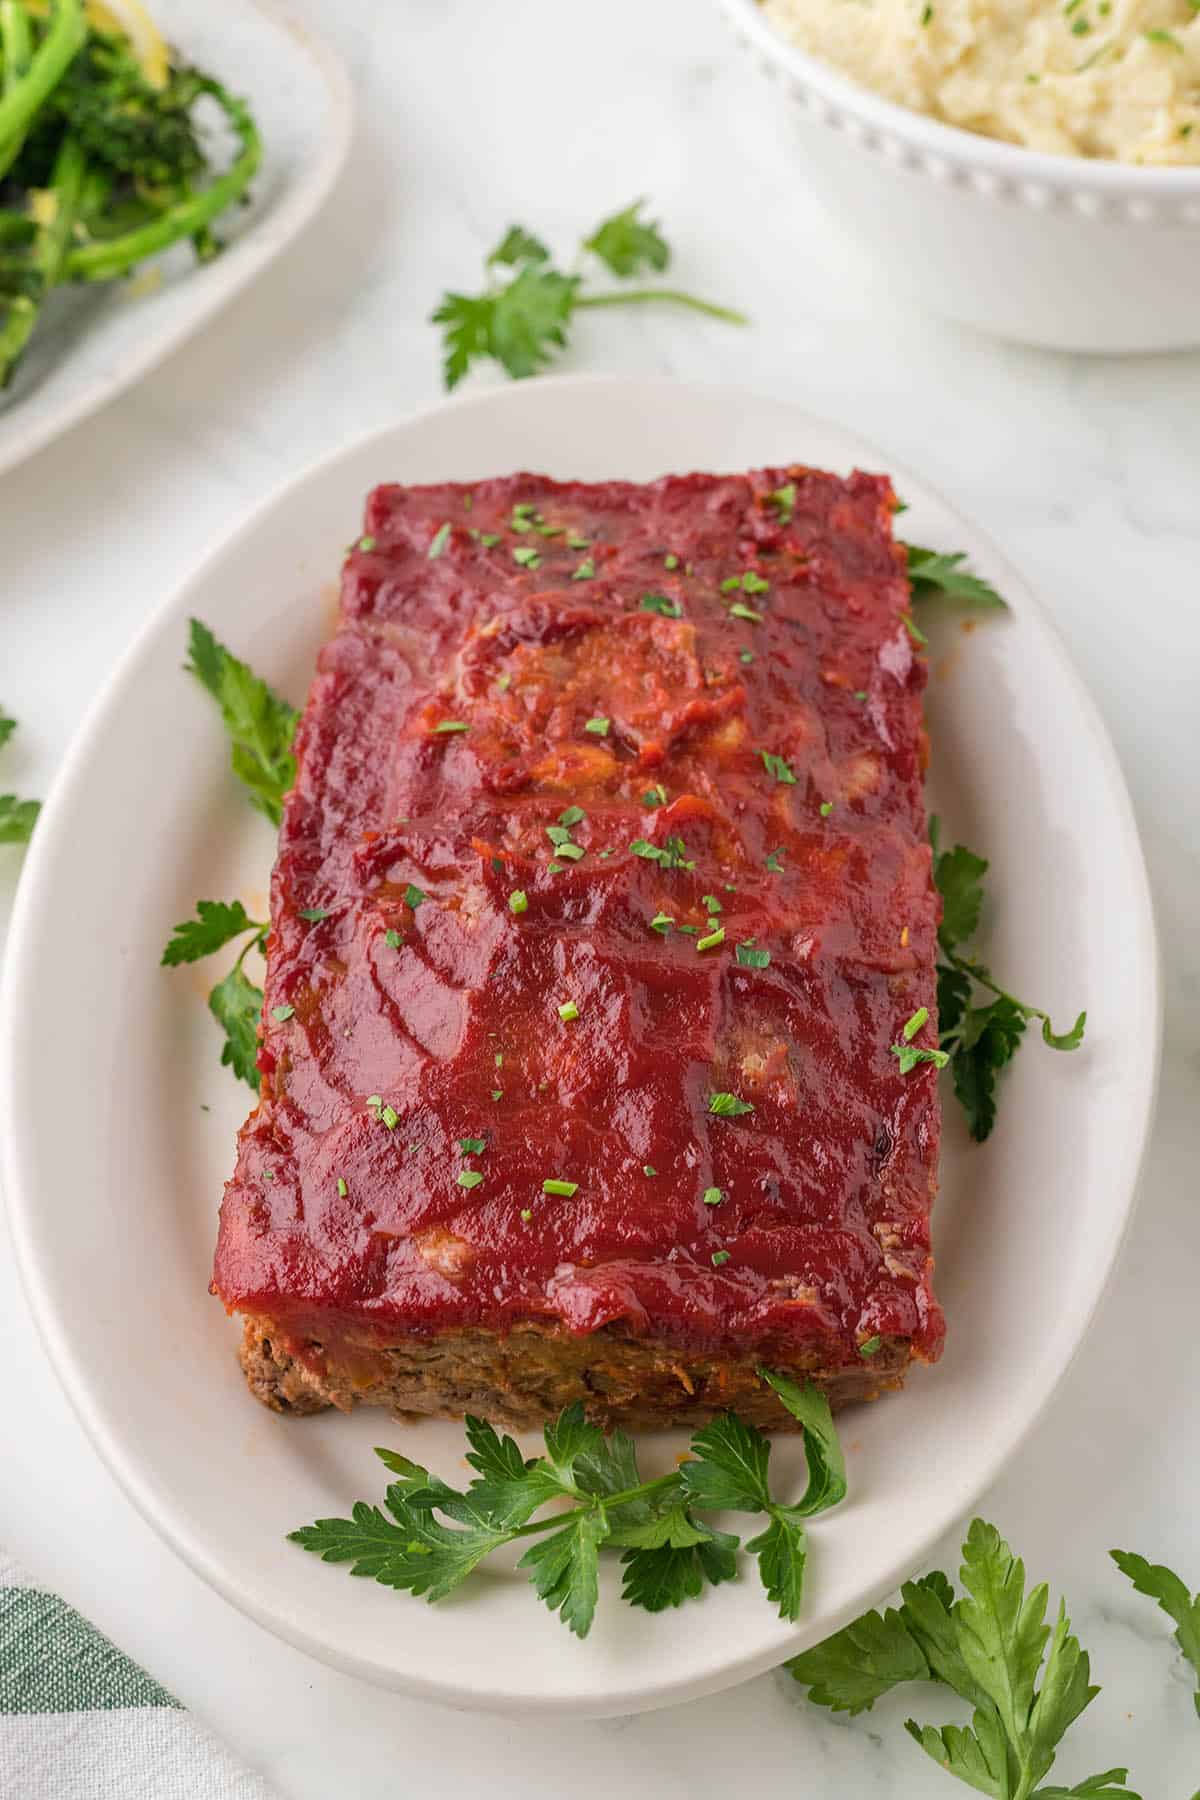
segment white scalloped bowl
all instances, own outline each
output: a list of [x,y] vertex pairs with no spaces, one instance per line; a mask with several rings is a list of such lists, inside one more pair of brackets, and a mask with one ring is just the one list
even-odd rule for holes
[[1200,345],[1200,312],[1194,292],[1200,249],[1200,168],[1151,168],[1043,153],[971,133],[891,103],[791,45],[767,22],[756,0],[717,0],[741,42],[793,98],[802,165],[842,223],[902,289],[935,312],[1000,337],[1048,348],[1097,352],[1159,351]]

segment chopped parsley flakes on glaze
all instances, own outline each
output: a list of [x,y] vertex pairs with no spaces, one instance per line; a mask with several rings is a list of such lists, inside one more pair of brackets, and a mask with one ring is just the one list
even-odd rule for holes
[[902,1036],[905,1042],[909,1042],[929,1019],[928,1007],[922,1006],[906,1021],[902,1029]]
[[710,1093],[708,1110],[711,1115],[719,1117],[735,1117],[755,1112],[753,1104],[744,1101],[731,1092],[723,1091]]
[[786,525],[792,521],[796,496],[796,487],[794,482],[790,482],[769,493],[768,500],[776,509],[779,523]]
[[764,768],[769,775],[773,776],[777,784],[796,785],[796,777],[786,759],[770,752],[759,751]]

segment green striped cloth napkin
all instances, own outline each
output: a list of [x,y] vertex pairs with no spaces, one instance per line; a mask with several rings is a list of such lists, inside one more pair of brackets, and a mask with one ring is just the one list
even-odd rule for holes
[[273,1792],[188,1715],[174,1698],[61,1599],[34,1585],[0,1548],[0,1794],[7,1800],[273,1800]]

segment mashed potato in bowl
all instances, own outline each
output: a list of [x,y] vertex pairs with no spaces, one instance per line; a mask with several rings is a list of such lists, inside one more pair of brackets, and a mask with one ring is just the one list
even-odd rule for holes
[[995,0],[761,0],[766,16],[785,38],[893,102],[965,129],[1042,151],[1150,165],[1200,165],[1200,0]]

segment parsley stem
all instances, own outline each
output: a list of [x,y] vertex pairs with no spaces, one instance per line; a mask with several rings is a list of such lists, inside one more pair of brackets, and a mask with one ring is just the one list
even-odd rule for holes
[[672,1472],[616,1494],[594,1496],[590,1503],[554,1513],[545,1518],[532,1521],[511,1531],[510,1538],[517,1538],[561,1526],[576,1517],[600,1510],[605,1511],[660,1491],[672,1484],[678,1484],[678,1471]]
[[746,325],[750,322],[745,314],[699,298],[681,290],[662,288],[648,288],[591,295],[577,295],[573,304],[577,309],[639,303],[663,302],[684,306],[720,320],[739,325]]
[[956,969],[965,974],[999,998],[1006,999],[1026,1017],[1035,1017],[1049,1024],[1049,1015],[1041,1009],[1027,1004],[995,983],[987,972],[979,967],[971,958],[962,957],[954,951],[945,951],[946,958]]
[[260,921],[248,921],[245,929],[254,931],[255,935],[248,938],[238,955],[234,966],[236,970],[240,970],[245,957],[249,951],[257,946],[261,947],[263,942],[263,936],[269,928],[268,923]]

